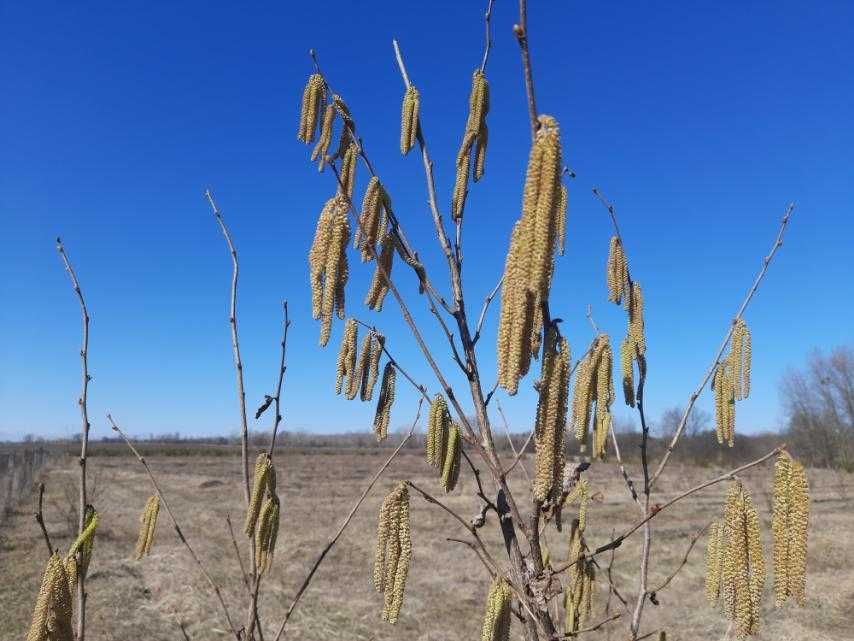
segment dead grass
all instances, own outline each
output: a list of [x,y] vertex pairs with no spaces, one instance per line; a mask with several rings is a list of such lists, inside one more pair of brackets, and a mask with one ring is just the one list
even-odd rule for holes
[[[468,548],[444,539],[465,534],[453,519],[414,495],[412,503],[414,557],[400,623],[393,627],[380,621],[381,601],[371,584],[375,521],[381,499],[399,478],[409,478],[439,495],[439,483],[418,454],[403,453],[372,493],[320,570],[288,626],[288,639],[370,639],[457,640],[478,638],[482,606],[488,585],[486,572]],[[130,457],[109,456],[93,458],[91,465],[100,469],[100,510],[102,517],[89,579],[89,639],[110,641],[181,640],[180,621],[192,640],[227,639],[225,624],[209,589],[178,540],[162,512],[151,556],[140,562],[131,560],[141,508],[151,491],[142,468]],[[386,453],[347,454],[283,452],[276,460],[283,508],[277,557],[259,606],[268,641],[308,567]],[[854,513],[850,499],[842,498],[839,476],[813,469],[810,474],[814,497],[808,568],[808,607],[773,610],[769,578],[760,640],[807,641],[854,639],[850,616],[854,603],[854,569],[849,561],[854,555]],[[224,518],[231,513],[240,542],[243,508],[238,462],[220,457],[153,457],[148,458],[188,537],[224,591],[236,621],[242,622],[245,593]],[[0,533],[0,639],[24,638],[47,552],[25,500]],[[685,568],[658,598],[661,606],[647,606],[644,630],[667,629],[669,639],[722,639],[728,626],[705,602],[703,594],[703,556],[705,539],[701,539]],[[690,498],[655,519],[651,585],[658,585],[678,564],[693,533],[717,516],[724,489],[723,485]],[[599,545],[635,518],[636,513],[613,466],[594,464],[589,479],[600,497],[592,506],[588,531],[591,545]],[[614,580],[623,595],[632,598],[639,540],[630,539],[618,550],[613,567]],[[715,469],[673,466],[659,484],[660,499],[714,475]],[[76,481],[76,466],[54,463],[44,474],[48,501],[64,499],[63,486]],[[464,469],[458,488],[446,501],[466,517],[477,512],[471,475]],[[767,492],[770,468],[765,466],[745,478],[767,527],[769,518]],[[67,548],[71,537],[61,515],[48,513],[45,519],[57,545]],[[548,541],[555,564],[565,557],[566,535],[549,530]],[[484,535],[496,558],[504,559],[492,514]],[[621,620],[591,636],[622,641],[626,636]],[[600,581],[594,621],[603,618],[607,592]],[[770,551],[769,527],[764,528],[766,556]],[[520,491],[525,476],[519,470],[515,479]],[[851,490],[853,480],[850,475],[840,480]],[[611,612],[620,612],[620,604],[612,599]],[[513,635],[522,638],[517,624]]]

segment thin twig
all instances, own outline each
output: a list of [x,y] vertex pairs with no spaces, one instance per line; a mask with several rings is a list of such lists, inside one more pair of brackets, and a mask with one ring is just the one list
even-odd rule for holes
[[769,253],[764,257],[760,270],[735,316],[731,325],[717,351],[711,364],[702,380],[690,397],[676,431],[669,444],[665,453],[650,480],[650,486],[654,485],[664,469],[684,430],[691,412],[696,401],[712,376],[719,361],[732,335],[733,329],[746,310],[764,277],[773,258],[783,243],[783,239],[786,228],[794,209],[794,202],[788,206],[782,219],[777,235]]
[[481,332],[489,306],[497,294],[503,284],[504,276],[502,275],[498,282],[485,299],[476,326],[475,333],[471,341],[476,344],[480,338]]
[[288,302],[283,300],[283,329],[282,338],[280,343],[281,349],[281,353],[279,367],[279,373],[276,387],[275,396],[273,397],[275,414],[270,444],[268,453],[271,459],[275,448],[277,432],[282,418],[280,407],[281,392],[286,371],[286,356],[288,332],[291,323],[288,312]]
[[[514,454],[514,458],[510,466],[504,472],[504,477],[507,478],[519,462],[520,464],[521,459],[532,440],[535,432],[532,430],[521,448],[517,452],[512,440],[509,424],[500,402],[497,401],[497,408],[502,420],[504,429],[511,448]],[[531,477],[526,466],[522,462],[522,468],[528,481],[531,482]]]
[[278,641],[282,636],[288,621],[298,604],[303,594],[309,586],[317,570],[329,552],[336,543],[375,484],[413,435],[420,416],[423,400],[419,399],[416,415],[407,434],[381,467],[377,471],[359,498],[353,506],[335,534],[326,544],[318,556],[302,583],[293,599],[273,640]]
[[107,417],[114,431],[118,433],[128,446],[137,459],[144,467],[155,491],[172,522],[177,535],[188,551],[209,584],[214,591],[222,609],[230,630],[237,641],[241,641],[241,635],[235,627],[219,587],[203,564],[200,558],[184,534],[161,489],[146,460],[137,450],[127,436],[108,413]]
[[[78,279],[65,250],[60,238],[56,238],[56,244],[57,250],[69,276],[80,307],[82,323],[82,342],[80,353],[82,382],[81,387],[81,392],[78,402],[80,409],[82,422],[81,431],[81,451],[79,461],[80,466],[78,535],[82,533],[85,527],[85,517],[87,504],[87,455],[90,426],[88,415],[88,388],[91,378],[88,368],[89,325],[90,319],[85,300]],[[87,595],[85,589],[85,572],[80,572],[77,581],[77,626],[76,633],[77,641],[85,641],[86,604]],[[77,568],[86,568],[83,562],[83,553],[81,549],[77,554]]]
[[534,91],[533,75],[529,49],[527,19],[527,0],[519,0],[519,10],[520,16],[518,24],[514,25],[513,30],[520,47],[527,100],[531,131],[532,140],[536,137],[536,133],[539,127],[538,120],[538,114]]
[[33,515],[42,532],[50,556],[52,556],[54,552],[50,537],[44,522],[43,513],[43,500],[45,489],[45,484],[40,481],[38,488],[37,509],[35,510]]
[[245,569],[234,532],[231,520],[229,514],[226,514],[226,521],[235,553],[240,569],[242,578],[247,591],[251,592],[249,582],[248,576]]
[[696,532],[692,537],[679,565],[676,568],[658,587],[650,591],[650,597],[653,602],[657,604],[655,600],[655,595],[665,589],[686,565],[692,551],[699,539],[707,531],[712,523],[708,523]]
[[494,2],[494,0],[489,0],[484,18],[485,24],[485,44],[483,57],[480,68],[481,73],[485,72],[489,56],[493,41],[491,30],[491,18]]
[[596,631],[613,621],[620,618],[622,614],[618,613],[604,619],[598,623],[589,627],[580,629],[578,631],[565,634],[562,638],[567,639],[575,637],[585,633]]

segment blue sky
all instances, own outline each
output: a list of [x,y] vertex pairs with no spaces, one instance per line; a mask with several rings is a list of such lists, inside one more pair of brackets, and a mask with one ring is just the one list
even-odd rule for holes
[[[69,434],[77,430],[79,318],[75,300],[52,243],[61,234],[79,274],[92,311],[90,408],[95,438],[110,433],[103,415],[109,410],[133,433],[229,434],[238,426],[227,318],[230,258],[201,193],[211,186],[233,232],[241,258],[240,323],[250,406],[272,389],[276,373],[280,299],[289,299],[293,322],[284,402],[286,429],[320,431],[368,430],[374,407],[334,396],[334,367],[340,323],[326,351],[317,347],[318,325],[310,319],[306,256],[319,208],[335,187],[331,173],[318,174],[295,138],[300,92],[311,67],[306,51],[314,46],[329,81],[351,106],[367,150],[436,283],[447,292],[441,257],[431,229],[422,169],[416,155],[401,159],[398,148],[401,83],[390,40],[399,37],[411,76],[422,94],[422,122],[435,163],[441,206],[447,211],[453,179],[453,160],[465,120],[470,77],[483,52],[482,2],[309,3],[4,3],[0,10],[0,216],[3,222],[0,438]],[[589,192],[596,185],[616,204],[634,276],[645,286],[650,367],[647,400],[651,415],[688,399],[768,249],[787,203],[798,203],[786,241],[747,317],[754,335],[754,381],[752,397],[739,405],[739,430],[773,428],[781,418],[776,387],[784,368],[802,363],[811,348],[852,342],[853,110],[851,3],[613,3],[531,2],[529,26],[539,109],[559,118],[566,160],[579,176],[571,182],[567,252],[558,264],[551,304],[578,355],[592,337],[583,313],[589,302],[602,329],[622,337],[623,312],[606,301],[604,269],[610,231],[606,213]],[[495,45],[487,72],[493,90],[486,178],[472,189],[466,216],[464,277],[472,317],[500,274],[511,228],[518,215],[529,134],[517,45],[511,33],[516,3],[495,1]],[[380,316],[361,305],[371,272],[359,265],[350,280],[348,312],[378,324],[400,361],[432,391],[437,388],[391,298]],[[400,285],[450,376],[454,369],[410,274],[399,268]],[[524,393],[502,401],[516,430],[530,425],[536,401],[527,383]],[[485,380],[494,378],[494,307],[479,349]],[[415,395],[402,384],[392,423],[402,426],[414,413]]]

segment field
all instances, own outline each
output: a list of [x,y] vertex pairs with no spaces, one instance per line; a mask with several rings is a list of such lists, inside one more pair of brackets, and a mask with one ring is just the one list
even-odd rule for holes
[[[320,569],[286,629],[286,638],[306,640],[357,639],[478,639],[488,576],[470,549],[445,537],[465,538],[465,531],[447,513],[416,496],[412,496],[413,560],[400,624],[394,627],[380,621],[381,601],[371,584],[376,515],[383,496],[397,479],[408,478],[438,496],[442,490],[416,451],[404,451],[378,483]],[[88,581],[88,638],[94,641],[183,640],[180,623],[191,640],[230,639],[210,588],[177,538],[163,510],[151,556],[138,563],[132,559],[140,511],[151,491],[144,469],[131,456],[93,456],[90,468],[97,477],[96,499],[102,517]],[[277,459],[283,513],[277,556],[260,607],[266,639],[270,640],[307,569],[389,451],[375,450],[334,451],[283,450]],[[808,606],[774,612],[768,577],[761,639],[808,641],[854,639],[854,571],[849,560],[854,557],[854,478],[812,469],[813,500],[808,569]],[[242,622],[246,593],[225,519],[230,513],[246,564],[243,531],[243,500],[237,460],[230,456],[153,456],[148,459],[187,536],[222,589],[235,619]],[[47,551],[25,497],[0,531],[0,640],[25,638]],[[668,639],[723,639],[728,624],[705,601],[703,592],[704,536],[669,586],[658,594],[659,607],[648,606],[644,631],[667,629]],[[692,497],[655,517],[651,586],[659,584],[678,567],[693,534],[717,516],[724,488],[722,484]],[[628,525],[636,517],[615,467],[596,463],[588,476],[597,495],[591,508],[588,541],[595,546],[607,541],[612,530]],[[65,487],[77,485],[75,459],[59,457],[44,469],[46,522],[56,545],[65,549],[70,541],[67,520],[60,512],[68,508]],[[613,581],[624,598],[633,597],[639,537],[631,538],[618,550],[612,566]],[[764,522],[764,545],[770,569],[769,465],[751,471],[745,478]],[[660,500],[715,474],[714,468],[681,467],[676,462],[660,483]],[[464,469],[458,489],[446,499],[449,506],[467,517],[477,513],[472,476]],[[608,592],[603,570],[600,574],[592,624],[604,619]],[[566,535],[550,530],[547,538],[554,565],[566,556]],[[624,640],[625,617],[584,637]],[[497,558],[504,560],[503,546],[496,534],[494,514],[481,531]],[[518,467],[513,475],[520,492],[525,473]],[[613,597],[608,609],[612,615],[624,610]],[[513,638],[521,638],[521,629],[514,623]],[[609,561],[607,553],[599,558],[604,570]]]

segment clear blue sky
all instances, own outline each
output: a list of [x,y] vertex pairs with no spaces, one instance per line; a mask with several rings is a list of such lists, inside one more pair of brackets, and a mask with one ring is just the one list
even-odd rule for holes
[[[79,274],[92,311],[91,412],[95,438],[109,433],[103,415],[109,410],[133,433],[229,434],[238,427],[227,319],[230,261],[202,193],[212,187],[235,237],[242,262],[240,317],[249,404],[253,407],[275,383],[280,299],[290,300],[293,322],[285,396],[286,430],[368,430],[374,407],[334,396],[334,367],[340,323],[326,351],[317,347],[318,326],[310,319],[306,256],[319,208],[333,190],[334,176],[316,172],[295,136],[301,89],[311,68],[307,50],[314,46],[329,80],[351,106],[373,162],[392,193],[397,210],[439,286],[448,291],[427,208],[422,168],[415,154],[402,160],[397,147],[402,88],[390,42],[398,36],[413,80],[421,90],[423,124],[435,162],[441,205],[447,210],[453,178],[453,160],[465,120],[470,77],[483,52],[482,1],[366,3],[4,3],[0,9],[0,215],[2,222],[0,438],[69,434],[78,429],[78,307],[55,252],[53,238],[62,236]],[[570,185],[567,255],[559,261],[551,302],[578,355],[591,339],[583,312],[589,302],[601,327],[619,337],[625,331],[622,311],[606,302],[604,267],[610,231],[607,216],[589,192],[598,185],[617,206],[634,276],[645,288],[650,369],[647,399],[651,415],[688,398],[769,247],[788,201],[798,205],[784,245],[747,317],[755,339],[753,396],[739,406],[739,430],[773,428],[781,417],[776,386],[785,367],[801,364],[812,347],[851,343],[854,128],[852,5],[846,2],[634,3],[530,2],[530,34],[540,110],[560,119],[566,159],[579,176]],[[495,47],[487,70],[493,93],[486,179],[474,186],[467,209],[465,282],[473,317],[501,272],[510,229],[518,214],[529,136],[518,50],[511,32],[516,3],[496,0]],[[401,361],[433,391],[437,389],[391,299],[378,317],[361,305],[371,271],[359,265],[350,281],[348,312],[378,323]],[[408,272],[397,269],[425,334],[444,346]],[[516,429],[530,425],[536,399],[529,391],[503,402]],[[402,425],[414,414],[414,395],[402,385],[392,422]],[[492,323],[479,347],[486,380],[495,376]]]

